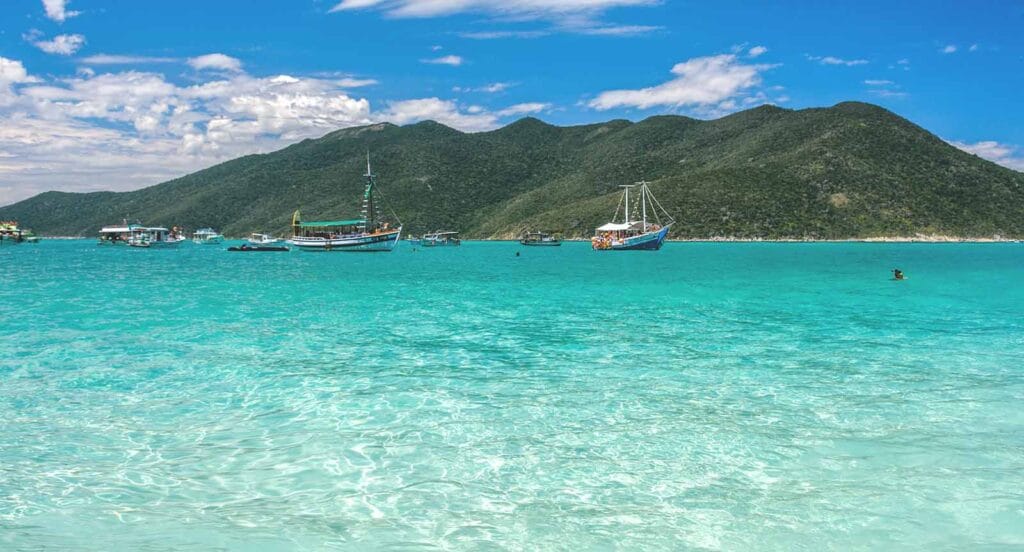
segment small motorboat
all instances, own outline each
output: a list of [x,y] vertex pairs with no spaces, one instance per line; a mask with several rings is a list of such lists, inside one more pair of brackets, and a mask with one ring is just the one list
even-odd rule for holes
[[230,247],[226,250],[233,252],[284,252],[291,251],[289,247],[282,245],[259,245],[243,244],[244,245]]
[[285,241],[280,238],[275,238],[267,234],[259,233],[252,233],[247,241],[249,245],[256,246],[267,246],[282,245]]
[[197,244],[206,245],[214,245],[222,243],[224,239],[223,235],[222,235],[211,228],[202,228],[195,231],[193,235],[193,242]]
[[430,234],[426,234],[421,238],[420,245],[423,247],[434,247],[457,246],[461,246],[461,240],[458,232],[448,231],[438,231]]
[[520,239],[519,244],[526,246],[561,246],[561,239],[543,232],[531,232],[526,234]]

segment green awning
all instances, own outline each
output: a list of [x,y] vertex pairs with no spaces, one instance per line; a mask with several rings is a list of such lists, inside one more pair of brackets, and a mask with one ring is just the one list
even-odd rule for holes
[[366,221],[358,219],[353,219],[351,220],[323,221],[300,222],[299,226],[303,228],[337,227],[340,226],[355,226],[364,225]]

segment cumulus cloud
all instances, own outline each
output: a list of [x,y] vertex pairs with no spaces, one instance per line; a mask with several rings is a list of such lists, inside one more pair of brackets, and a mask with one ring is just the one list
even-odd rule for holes
[[991,161],[1006,167],[1020,171],[1024,171],[1024,148],[994,141],[983,141],[972,143],[954,141],[949,142],[959,149]]
[[493,129],[499,125],[498,118],[495,114],[489,113],[480,108],[461,110],[455,102],[433,97],[400,101],[391,103],[386,111],[381,114],[382,119],[401,125],[426,120],[433,120],[446,125],[466,131],[475,132]]
[[[761,84],[761,72],[773,67],[769,65],[744,64],[732,53],[694,58],[675,65],[671,71],[675,76],[672,80],[656,86],[631,90],[614,90],[603,92],[587,104],[600,111],[619,107],[634,107],[644,109],[659,106],[679,107],[686,106],[705,107],[730,101],[745,91]],[[730,104],[723,104],[722,108],[728,110]]]
[[462,65],[464,61],[462,57],[457,55],[447,55],[436,58],[422,59],[420,62],[430,64],[436,64],[454,66],[458,66]]
[[43,33],[34,29],[23,35],[24,39],[42,51],[47,53],[67,56],[75,53],[84,45],[86,41],[84,36],[79,34],[64,34],[55,36],[52,40],[43,40]]
[[190,58],[187,61],[188,65],[197,70],[216,70],[232,72],[240,72],[242,69],[242,64],[240,60],[220,53],[214,53]]
[[817,62],[823,65],[844,66],[851,66],[864,65],[869,63],[869,61],[864,59],[845,59],[833,56],[818,56],[806,55],[808,60]]
[[67,19],[74,17],[81,13],[77,11],[71,11],[67,9],[68,0],[42,0],[45,12],[47,17],[57,22],[62,23]]
[[768,48],[758,45],[760,46],[755,46],[749,49],[748,52],[749,57],[753,58],[762,55],[768,51]]
[[30,76],[23,64],[19,61],[10,59],[0,56],[0,86],[22,83],[38,82],[36,78]]
[[376,82],[339,73],[312,77],[286,75],[258,76],[221,70],[199,74],[199,83],[175,84],[160,73],[134,70],[115,72],[78,71],[77,76],[41,79],[31,75],[20,61],[0,57],[0,205],[10,203],[49,189],[76,191],[137,189],[245,154],[273,151],[301,139],[316,137],[341,128],[387,121],[403,124],[432,119],[464,131],[491,130],[501,125],[503,118],[546,110],[547,104],[525,103],[491,111],[479,106],[461,106],[454,101],[437,98],[421,98],[393,102],[380,110],[372,110],[369,100],[352,94],[347,89]]
[[945,54],[950,54],[955,53],[958,49],[957,45],[949,44],[940,49],[939,52]]

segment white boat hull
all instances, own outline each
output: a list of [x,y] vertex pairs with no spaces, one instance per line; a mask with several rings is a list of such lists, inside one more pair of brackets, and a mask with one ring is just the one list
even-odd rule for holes
[[363,235],[345,236],[334,238],[310,237],[294,237],[288,242],[304,251],[345,252],[388,252],[394,249],[399,241],[401,229],[394,231]]

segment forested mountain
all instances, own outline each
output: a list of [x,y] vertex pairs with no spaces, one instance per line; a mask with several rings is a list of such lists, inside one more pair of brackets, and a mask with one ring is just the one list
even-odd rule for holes
[[359,213],[366,151],[371,151],[383,196],[412,233],[448,228],[476,238],[513,237],[527,229],[561,232],[568,236],[590,236],[594,227],[608,220],[619,200],[619,185],[646,179],[664,207],[678,219],[671,237],[802,238],[845,238],[929,234],[1024,237],[1024,175],[961,151],[914,124],[878,106],[848,102],[829,108],[790,110],[767,105],[707,122],[680,116],[655,116],[637,123],[622,120],[560,128],[529,117],[492,132],[463,133],[431,121],[400,127],[389,124],[344,129],[267,154],[247,156],[134,192],[81,194],[49,192],[0,209],[0,219],[15,219],[45,235],[93,235],[101,225],[116,223],[127,215],[151,225],[211,226],[236,237],[257,229],[284,233],[296,208],[308,219],[353,217]]

